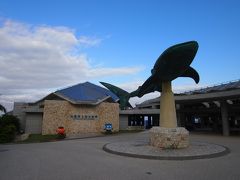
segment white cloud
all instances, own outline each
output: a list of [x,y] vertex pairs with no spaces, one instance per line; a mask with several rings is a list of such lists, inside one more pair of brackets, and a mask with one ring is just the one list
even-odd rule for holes
[[92,37],[82,36],[78,39],[78,42],[85,45],[86,46],[95,46],[101,43],[102,39]]
[[[117,68],[109,67],[104,67],[100,61],[97,66],[91,64],[87,54],[84,53],[82,47],[91,47],[99,45],[103,42],[101,38],[83,36],[77,37],[74,30],[66,27],[55,27],[44,25],[36,26],[8,20],[4,20],[0,25],[0,102],[9,109],[11,109],[13,101],[23,101],[25,102],[37,100],[60,87],[62,87],[89,80],[99,79],[105,76],[120,76],[134,74],[142,70],[142,67],[121,67]],[[129,92],[136,90],[144,81],[140,80],[136,80],[136,81],[123,84],[118,84],[118,86]],[[154,92],[139,98],[135,97],[130,99],[131,104],[134,105],[148,99],[154,98],[159,96],[159,92]],[[174,92],[180,92],[192,89],[198,87],[195,85],[184,85],[182,86],[174,86]]]
[[136,97],[130,98],[130,99],[129,101],[134,108],[136,105],[141,103],[147,100],[153,99],[160,96],[160,93],[156,91],[148,94],[147,94],[140,98]]
[[53,27],[44,25],[36,26],[8,20],[4,20],[0,26],[0,68],[1,66],[0,77],[0,103],[7,104],[14,101],[23,101],[27,99],[37,100],[40,97],[35,93],[40,92],[48,92],[50,88],[54,89],[68,85],[106,76],[120,75],[122,76],[132,74],[139,72],[142,68],[130,67],[122,67],[118,68],[104,67],[96,67],[91,64],[87,55],[81,51],[82,45],[86,47],[99,45],[103,40],[99,38],[85,36],[77,37],[73,29],[65,27]]
[[118,86],[123,89],[129,92],[131,92],[135,90],[145,82],[142,80],[134,80],[136,81],[128,82],[123,84],[119,84]]
[[103,68],[99,67],[99,68],[92,69],[87,72],[88,77],[95,77],[100,75],[101,76],[117,75],[121,74],[125,75],[123,74],[133,74],[137,72],[141,71],[142,68],[138,67],[133,67],[117,68]]
[[173,92],[176,93],[181,93],[189,91],[191,91],[199,89],[206,87],[206,85],[198,84],[185,84],[181,85],[177,85],[173,86]]

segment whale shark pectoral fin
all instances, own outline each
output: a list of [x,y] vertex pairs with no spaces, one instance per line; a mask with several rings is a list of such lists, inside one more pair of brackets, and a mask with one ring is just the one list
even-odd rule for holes
[[194,68],[190,67],[184,72],[185,73],[180,76],[181,77],[189,77],[192,78],[197,84],[199,82],[200,78],[198,73]]
[[162,92],[162,83],[158,83],[160,84],[155,85],[154,91]]

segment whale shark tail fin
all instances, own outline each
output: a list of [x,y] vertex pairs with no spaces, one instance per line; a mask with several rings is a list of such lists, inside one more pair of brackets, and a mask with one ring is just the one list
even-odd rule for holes
[[137,90],[133,91],[129,94],[129,97],[133,97],[138,96],[139,92],[139,90],[140,86]]
[[128,102],[131,96],[130,93],[129,93],[126,91],[118,87],[108,83],[103,82],[99,82],[108,89],[118,97],[119,99],[120,108],[123,109],[127,107],[131,107],[132,108],[131,104]]
[[180,76],[181,77],[189,77],[192,78],[198,85],[200,78],[198,73],[194,68],[190,67],[184,72],[185,73]]

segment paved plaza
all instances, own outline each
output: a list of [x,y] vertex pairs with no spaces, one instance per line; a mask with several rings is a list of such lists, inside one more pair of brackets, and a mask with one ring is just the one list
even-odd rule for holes
[[103,146],[108,143],[132,141],[140,141],[146,138],[147,132],[139,133],[127,133],[102,137],[88,138],[83,139],[67,140],[55,142],[26,144],[18,144],[0,145],[0,172],[1,170],[0,180],[48,180],[57,179],[76,180],[81,179],[86,180],[90,179],[95,180],[116,180],[153,179],[160,180],[168,179],[172,180],[176,179],[181,180],[197,180],[214,179],[218,180],[225,179],[229,180],[240,179],[240,173],[239,169],[240,161],[240,137],[224,137],[219,135],[191,134],[191,141],[211,143],[217,144],[228,147],[231,152],[226,155],[214,158],[189,160],[154,160],[120,156],[103,151]]

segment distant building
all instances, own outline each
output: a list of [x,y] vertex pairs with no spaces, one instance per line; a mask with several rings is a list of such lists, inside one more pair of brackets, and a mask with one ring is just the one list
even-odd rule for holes
[[13,115],[18,116],[21,122],[21,127],[26,133],[33,134],[56,134],[56,129],[60,126],[64,126],[67,135],[72,135],[84,133],[99,133],[104,131],[104,126],[108,123],[112,124],[113,131],[119,131],[119,110],[118,97],[108,90],[88,82],[79,84],[57,91],[48,95],[42,99],[34,103],[14,103]]

